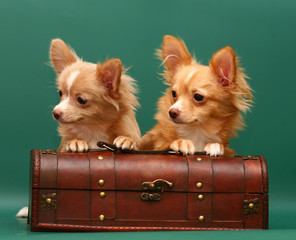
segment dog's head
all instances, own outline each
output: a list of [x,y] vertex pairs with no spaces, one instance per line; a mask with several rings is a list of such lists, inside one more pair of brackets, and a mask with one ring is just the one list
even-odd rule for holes
[[118,59],[111,59],[106,61],[102,64],[96,64],[85,62],[78,58],[74,51],[70,48],[60,39],[55,39],[51,41],[50,56],[52,64],[56,71],[57,75],[57,86],[60,97],[60,103],[56,105],[53,111],[53,117],[62,124],[83,123],[94,120],[98,120],[104,118],[108,122],[108,112],[118,110],[118,105],[117,100],[119,96],[119,86],[121,81],[122,67],[121,61]]
[[222,48],[213,55],[208,67],[200,64],[190,55],[184,42],[172,36],[165,36],[162,48],[158,53],[165,65],[165,71],[164,75],[166,82],[170,87],[167,93],[170,97],[171,105],[168,111],[169,118],[174,122],[180,124],[200,124],[209,123],[209,119],[213,120],[229,116],[240,110],[246,110],[248,107],[248,103],[251,99],[250,89],[244,79],[245,75],[240,70],[237,59],[233,50],[231,47]]

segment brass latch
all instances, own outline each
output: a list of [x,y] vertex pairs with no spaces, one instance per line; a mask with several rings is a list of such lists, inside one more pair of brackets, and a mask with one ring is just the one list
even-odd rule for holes
[[161,199],[161,197],[159,193],[142,193],[141,196],[141,200],[148,201],[160,201]]
[[[163,179],[157,179],[151,182],[143,182],[142,185],[142,189],[146,191],[159,192],[163,192],[164,190],[164,186],[167,185],[169,189],[173,187],[173,183]],[[161,195],[158,193],[145,192],[141,194],[140,198],[144,201],[160,201],[161,199]]]
[[171,188],[173,187],[173,183],[170,182],[166,180],[162,179],[157,179],[151,182],[143,182],[142,185],[142,189],[145,190],[161,192],[163,192],[165,183],[169,188]]

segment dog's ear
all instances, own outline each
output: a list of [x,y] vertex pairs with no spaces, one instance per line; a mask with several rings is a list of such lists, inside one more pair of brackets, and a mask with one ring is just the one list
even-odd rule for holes
[[60,39],[54,39],[51,41],[50,52],[50,58],[53,66],[58,74],[62,72],[65,67],[77,61],[79,59],[78,58],[74,51],[68,47],[65,43],[65,42]]
[[210,63],[210,68],[213,73],[218,77],[218,82],[224,87],[229,87],[235,80],[237,67],[236,56],[232,48],[228,46],[219,50],[213,55],[211,60]]
[[120,60],[118,59],[110,59],[101,64],[101,66],[98,62],[97,69],[97,76],[98,78],[102,83],[106,90],[108,95],[112,98],[116,99],[119,95],[118,93],[121,80],[122,68],[122,64]]
[[191,62],[191,56],[187,49],[187,48],[184,42],[172,36],[168,35],[165,35],[163,39],[163,43],[161,53],[161,57],[163,61],[165,64],[167,70],[171,76],[173,76],[179,66],[184,65],[189,65]]

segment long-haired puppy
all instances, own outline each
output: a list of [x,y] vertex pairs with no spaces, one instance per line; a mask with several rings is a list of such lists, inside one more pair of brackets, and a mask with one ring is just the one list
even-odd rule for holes
[[114,143],[117,147],[130,149],[137,148],[140,138],[140,133],[138,125],[135,118],[134,110],[139,104],[135,96],[136,91],[134,80],[129,76],[123,73],[122,64],[119,59],[110,59],[102,63],[97,64],[86,62],[79,58],[72,49],[67,46],[61,39],[55,39],[51,41],[50,54],[51,62],[57,74],[57,86],[60,97],[60,103],[54,107],[53,114],[54,119],[59,122],[58,132],[62,138],[58,151],[63,152],[84,152],[93,149],[98,149],[97,143],[101,141],[109,143]]
[[188,51],[184,42],[172,36],[164,36],[162,49],[158,51],[158,54],[165,64],[165,71],[163,75],[166,83],[169,86],[164,96],[159,99],[156,119],[158,122],[154,128],[145,135],[141,140],[141,149],[146,150],[159,150],[169,148],[177,152],[179,151],[185,154],[193,154],[197,151],[204,151],[211,156],[226,155],[230,155],[235,154],[233,150],[229,149],[229,138],[235,135],[235,131],[243,127],[241,112],[246,112],[252,102],[252,96],[250,88],[245,80],[246,76],[238,64],[238,60],[232,48],[228,46],[221,49],[212,55],[209,66],[202,65],[195,60]]

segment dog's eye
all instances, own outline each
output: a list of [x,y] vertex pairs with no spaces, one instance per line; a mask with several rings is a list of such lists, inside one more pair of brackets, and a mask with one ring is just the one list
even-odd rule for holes
[[59,96],[62,97],[62,91],[59,91]]
[[200,102],[204,100],[204,97],[201,95],[197,93],[195,94],[194,95],[194,99],[198,102]]
[[77,98],[78,103],[79,103],[83,105],[87,103],[87,100],[84,99],[80,97]]
[[173,98],[176,98],[177,96],[176,91],[173,90],[172,93]]

